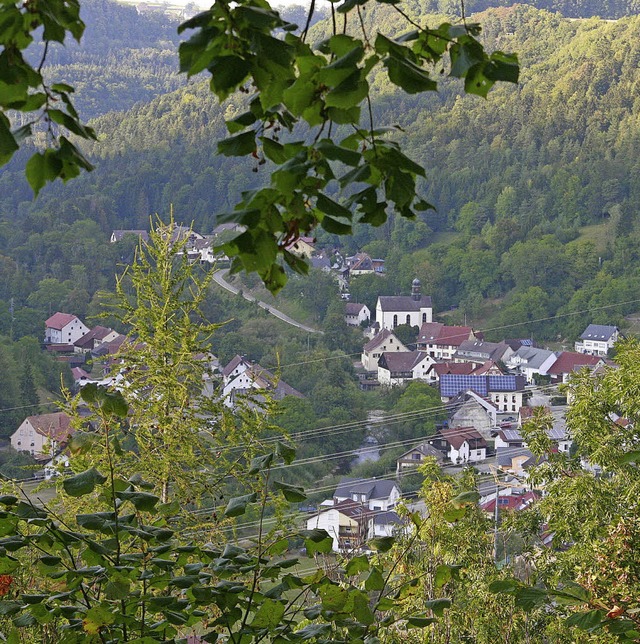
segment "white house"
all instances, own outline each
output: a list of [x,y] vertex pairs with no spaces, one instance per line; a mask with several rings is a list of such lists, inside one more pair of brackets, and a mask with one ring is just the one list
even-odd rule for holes
[[510,355],[505,364],[509,368],[525,376],[528,383],[534,383],[534,375],[547,375],[549,369],[555,362],[557,358],[556,354],[551,351],[543,349],[523,346]]
[[268,392],[271,399],[280,400],[289,395],[301,398],[305,396],[269,371],[256,364],[251,363],[237,355],[223,370],[223,383],[222,396],[224,404],[229,407],[235,407],[239,397],[245,397],[249,403],[261,400],[262,395]]
[[432,323],[432,301],[430,296],[421,295],[421,284],[418,279],[413,279],[411,296],[379,296],[376,308],[376,320],[382,329],[393,329],[400,325],[420,326],[425,323]]
[[57,312],[45,321],[45,343],[50,344],[73,344],[83,336],[89,332],[89,328],[75,315],[65,313]]
[[435,359],[424,352],[418,351],[413,351],[409,352],[383,352],[378,363],[378,383],[389,386],[399,385],[416,380],[422,380],[426,382],[435,382],[435,376],[432,368],[435,363]]
[[361,548],[370,537],[370,524],[373,514],[365,505],[346,499],[320,511],[307,520],[307,530],[324,529],[331,537],[333,541],[332,548],[333,552],[348,552]]
[[345,306],[345,320],[348,325],[353,326],[360,326],[361,323],[370,321],[371,313],[368,307],[364,304],[347,302]]
[[457,464],[472,462],[477,462],[486,459],[486,451],[487,445],[485,440],[479,432],[473,427],[445,427],[439,429],[435,437],[427,441],[438,449],[444,452],[452,463]]
[[373,511],[378,510],[385,511],[394,507],[401,498],[401,491],[396,482],[382,479],[370,479],[366,480],[345,478],[341,482],[339,486],[334,493],[333,498],[335,504],[345,500],[350,500],[359,503]]
[[361,361],[366,371],[378,371],[378,362],[383,353],[388,352],[408,352],[407,348],[389,329],[384,329],[365,345],[361,357]]
[[74,430],[71,426],[69,416],[63,412],[58,412],[27,417],[10,438],[11,445],[17,451],[27,452],[37,459],[50,459],[60,451],[67,443]]
[[619,329],[615,326],[590,324],[581,335],[579,340],[575,342],[575,352],[598,356],[607,356],[608,352],[612,349],[619,338]]
[[461,326],[448,326],[441,323],[433,322],[422,323],[418,336],[416,348],[420,350],[425,351],[438,360],[452,360],[455,353],[463,342],[477,339],[471,327]]
[[400,477],[406,470],[413,470],[424,462],[429,457],[434,458],[438,464],[442,464],[443,460],[443,454],[438,450],[427,442],[423,442],[404,453],[396,460],[396,477]]

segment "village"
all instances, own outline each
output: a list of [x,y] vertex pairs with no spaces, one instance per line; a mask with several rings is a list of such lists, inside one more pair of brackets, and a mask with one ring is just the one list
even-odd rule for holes
[[[344,301],[345,324],[363,329],[362,355],[353,364],[360,388],[369,391],[381,388],[403,387],[413,382],[423,382],[436,389],[448,419],[436,425],[436,433],[412,444],[397,458],[394,478],[358,480],[346,476],[330,498],[313,507],[306,521],[308,529],[323,528],[332,536],[334,551],[355,551],[373,537],[391,535],[406,528],[396,510],[403,497],[402,480],[428,459],[451,471],[470,465],[495,478],[496,484],[488,483],[478,504],[492,517],[499,509],[520,510],[534,502],[539,493],[527,485],[527,471],[540,460],[529,450],[521,428],[539,410],[549,412],[553,422],[547,433],[555,451],[569,454],[573,443],[565,427],[566,399],[559,388],[575,372],[587,368],[593,375],[613,363],[609,356],[621,332],[614,326],[588,324],[571,351],[553,351],[535,346],[531,339],[508,339],[491,343],[470,326],[456,326],[434,321],[432,298],[423,294],[420,281],[414,278],[408,295],[378,297],[375,312],[358,302]],[[124,376],[117,370],[120,348],[136,341],[100,324],[90,328],[72,312],[56,312],[45,321],[43,349],[71,367],[76,391],[89,383],[116,387]],[[214,354],[199,356],[206,364],[203,391],[231,410],[239,406],[259,408],[266,398],[277,401],[304,395],[273,372],[239,354],[223,365]],[[30,454],[42,469],[35,476],[50,478],[68,466],[67,442],[74,431],[68,415],[62,411],[26,417],[9,439],[13,450]],[[210,241],[195,235],[189,245],[192,261],[207,261],[216,254]],[[380,271],[384,268],[366,261],[367,270]],[[408,343],[406,329],[418,330]],[[112,242],[122,238],[121,231],[114,231]],[[397,328],[404,327],[403,342]],[[130,231],[144,238],[144,231]],[[349,257],[346,268],[355,265]]]

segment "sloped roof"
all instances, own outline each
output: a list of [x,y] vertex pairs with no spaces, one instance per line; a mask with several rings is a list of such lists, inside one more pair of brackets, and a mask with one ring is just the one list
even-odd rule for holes
[[539,368],[549,357],[553,355],[553,352],[548,350],[531,347],[522,346],[510,357],[510,361],[517,357],[523,362],[526,363],[526,367],[533,369]]
[[474,375],[483,375],[496,370],[499,374],[504,374],[504,371],[500,367],[496,361],[492,360],[488,360],[472,371]]
[[567,374],[584,367],[595,367],[601,361],[601,357],[581,353],[564,351],[559,354],[557,359],[553,365],[548,369],[547,373],[553,375],[558,375]]
[[485,447],[487,446],[485,439],[482,436],[474,427],[460,427],[456,428],[450,427],[444,427],[439,430],[439,432],[444,439],[458,451],[465,441],[468,442],[470,447],[475,449]]
[[65,313],[57,312],[45,321],[45,327],[58,330],[62,330],[66,326],[77,318],[77,316],[72,314]]
[[608,342],[611,338],[618,330],[617,326],[603,325],[589,324],[580,337],[583,340],[591,340],[604,342]]
[[376,525],[389,525],[402,524],[403,522],[402,520],[396,512],[391,510],[386,511],[380,511],[375,513],[373,517],[374,523]]
[[382,344],[386,340],[391,336],[397,341],[399,346],[403,346],[401,342],[397,339],[393,332],[387,329],[383,329],[382,331],[375,336],[364,346],[363,350],[366,352],[372,351]]
[[457,355],[461,357],[468,356],[478,357],[482,359],[500,360],[504,354],[510,347],[504,342],[498,343],[488,342],[480,340],[464,340],[458,347]]
[[420,444],[413,447],[409,450],[402,454],[397,460],[399,461],[403,460],[407,460],[406,457],[415,452],[420,452],[423,456],[428,457],[433,457],[439,462],[443,462],[443,457],[441,452],[430,444],[426,442]]
[[448,326],[435,322],[430,323],[425,323],[421,326],[418,337],[418,341],[433,344],[447,346],[458,346],[463,342],[468,341],[470,336],[473,332],[472,327],[462,326]]
[[357,316],[366,305],[359,303],[354,303],[348,302],[345,306],[345,314],[349,316]]
[[59,443],[63,443],[67,441],[69,437],[74,433],[74,429],[70,425],[71,419],[65,412],[56,412],[43,415],[29,416],[27,419],[34,428],[36,432],[46,437]]
[[470,375],[474,370],[473,364],[469,363],[442,362],[444,363],[437,363],[434,367],[438,376],[445,374],[466,375]]
[[228,364],[223,368],[221,372],[224,377],[229,376],[234,370],[237,367],[244,362],[246,362],[244,358],[236,354]]
[[373,479],[365,480],[345,478],[340,483],[333,496],[337,498],[343,497],[349,499],[354,494],[366,494],[368,499],[388,499],[392,492],[394,487],[399,488],[396,482],[382,479]]
[[89,378],[89,374],[83,369],[79,367],[75,367],[71,369],[73,380],[85,379]]
[[78,347],[83,347],[88,346],[95,340],[102,340],[114,331],[109,328],[98,325],[92,329],[87,333],[77,340],[74,345]]
[[386,368],[391,372],[406,372],[410,371],[417,365],[429,356],[426,352],[418,351],[408,351],[406,352],[384,352],[381,357],[379,364],[382,368]]
[[422,295],[420,299],[418,300],[413,299],[412,296],[379,296],[378,300],[380,307],[383,312],[391,312],[395,311],[402,312],[418,312],[422,308],[432,308],[432,300],[430,296]]

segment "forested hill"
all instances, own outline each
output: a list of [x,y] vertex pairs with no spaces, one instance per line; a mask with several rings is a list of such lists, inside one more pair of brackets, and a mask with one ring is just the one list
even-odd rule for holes
[[[388,262],[387,291],[402,292],[417,273],[440,309],[459,304],[472,318],[482,307],[482,300],[501,298],[505,320],[543,317],[623,298],[640,278],[636,220],[640,205],[638,146],[640,105],[636,89],[640,74],[640,17],[631,16],[614,22],[596,19],[574,20],[524,5],[489,9],[473,17],[483,25],[487,48],[518,52],[523,67],[520,86],[495,88],[487,100],[463,96],[459,83],[447,81],[438,95],[418,98],[399,94],[380,76],[371,80],[376,122],[400,124],[408,153],[428,169],[423,193],[438,208],[416,224],[393,220],[380,229],[357,230],[346,251],[364,247]],[[172,203],[177,216],[207,233],[215,223],[216,215],[231,208],[239,192],[266,180],[268,168],[215,155],[216,141],[226,135],[221,116],[239,111],[239,102],[216,106],[204,82],[196,80],[168,94],[152,87],[159,95],[149,102],[138,102],[129,109],[99,117],[94,123],[101,140],[88,150],[98,169],[65,185],[47,187],[35,204],[21,176],[20,157],[0,174],[0,216],[3,220],[0,253],[13,258],[36,230],[60,230],[86,218],[98,223],[105,237],[112,228],[146,228],[150,212],[166,213]],[[364,26],[373,34],[377,26],[395,20],[393,7],[379,6],[365,11]],[[104,65],[100,78],[111,101],[118,101],[119,73],[128,66]],[[132,65],[131,88],[144,74],[151,74],[149,67]],[[410,16],[432,24],[438,19],[420,14],[416,4]],[[38,274],[47,275],[47,261],[38,255]],[[548,325],[536,331],[548,336],[556,331]],[[75,62],[76,79],[85,67]]]
[[[577,18],[600,17],[606,19],[617,19],[621,17],[640,13],[640,2],[636,0],[530,0],[526,4],[571,18]],[[453,15],[459,15],[461,8],[459,0],[424,0],[420,3],[423,11],[430,12],[440,12]],[[467,0],[464,4],[467,14],[483,11],[489,8],[510,6],[514,3],[509,0]]]
[[111,0],[82,0],[81,5],[81,16],[87,27],[80,44],[69,38],[64,46],[56,45],[50,47],[47,57],[48,72],[52,78],[62,78],[76,88],[76,105],[83,117],[88,119],[115,110],[127,110],[139,101],[149,101],[158,95],[172,91],[186,84],[186,79],[178,74],[177,48],[179,40],[177,33],[178,22],[160,14],[139,14],[134,7],[115,3]]

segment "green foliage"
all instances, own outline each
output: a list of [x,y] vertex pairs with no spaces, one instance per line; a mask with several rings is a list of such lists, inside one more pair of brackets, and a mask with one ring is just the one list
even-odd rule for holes
[[[638,575],[640,571],[637,550],[639,535],[637,496],[639,486],[637,440],[634,428],[638,413],[637,389],[639,344],[634,340],[621,343],[617,354],[618,368],[611,368],[596,377],[583,373],[574,377],[569,386],[571,403],[567,415],[567,427],[577,448],[569,454],[553,453],[545,432],[550,420],[541,413],[522,429],[531,450],[546,460],[531,473],[531,483],[545,488],[545,495],[533,512],[533,530],[544,528],[563,549],[540,553],[536,560],[536,587],[514,581],[493,588],[494,592],[512,594],[518,605],[527,610],[542,606],[567,615],[566,625],[592,633],[606,631],[622,642],[637,642],[640,632],[637,615]],[[619,415],[624,422],[614,422]]]

